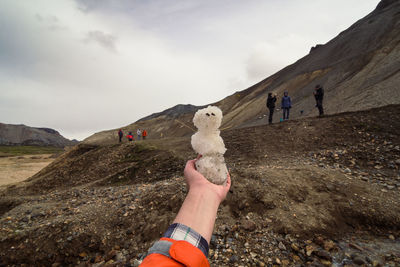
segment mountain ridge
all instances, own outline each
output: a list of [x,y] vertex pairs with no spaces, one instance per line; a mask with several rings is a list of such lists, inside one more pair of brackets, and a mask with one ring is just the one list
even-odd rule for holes
[[58,147],[73,146],[79,142],[76,140],[70,140],[64,137],[57,131],[53,129],[45,127],[33,127],[27,126],[23,124],[10,124],[0,123],[0,145],[23,145],[46,146],[53,146]]

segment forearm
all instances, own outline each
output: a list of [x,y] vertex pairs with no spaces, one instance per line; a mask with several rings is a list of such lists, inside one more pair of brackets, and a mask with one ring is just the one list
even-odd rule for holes
[[219,198],[215,193],[210,190],[197,189],[190,190],[184,201],[173,223],[180,223],[185,225],[191,228],[200,234],[209,243],[211,238],[218,209],[220,202]]

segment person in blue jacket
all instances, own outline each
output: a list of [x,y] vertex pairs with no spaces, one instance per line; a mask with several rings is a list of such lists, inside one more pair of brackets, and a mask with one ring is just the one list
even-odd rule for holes
[[281,107],[283,111],[283,120],[288,120],[289,118],[289,113],[291,106],[291,99],[289,95],[288,97],[288,91],[285,91],[284,94],[283,98],[282,96]]

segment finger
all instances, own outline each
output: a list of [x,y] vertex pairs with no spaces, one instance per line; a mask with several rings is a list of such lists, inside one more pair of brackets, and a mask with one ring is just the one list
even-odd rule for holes
[[198,160],[203,156],[200,154],[199,153],[196,159],[197,160]]
[[192,171],[194,168],[195,170],[195,160],[188,160],[185,167],[184,172],[184,173]]
[[192,160],[188,160],[186,164],[186,165],[185,169],[186,167],[189,168],[195,168],[195,165],[196,159]]
[[197,160],[189,160],[188,162],[187,160],[186,166],[184,172],[184,173],[188,173],[188,174],[190,173],[197,172],[197,169],[195,164]]
[[227,177],[226,186],[226,187],[228,191],[231,185],[231,178],[229,173],[228,171]]

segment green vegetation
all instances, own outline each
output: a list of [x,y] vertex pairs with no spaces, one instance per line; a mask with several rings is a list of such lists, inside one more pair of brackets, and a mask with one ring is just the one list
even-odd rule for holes
[[126,154],[124,158],[119,160],[121,161],[119,162],[140,162],[144,160],[143,152],[147,152],[152,151],[158,149],[154,146],[149,144],[138,142],[136,142],[132,147],[131,153]]
[[0,146],[0,155],[1,157],[10,156],[31,155],[29,154],[53,154],[58,153],[63,151],[63,148],[54,147],[48,146]]
[[155,150],[158,148],[155,146],[147,143],[141,142],[140,141],[135,143],[135,151],[137,152],[141,152],[147,150]]

